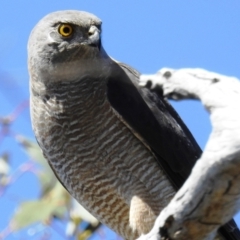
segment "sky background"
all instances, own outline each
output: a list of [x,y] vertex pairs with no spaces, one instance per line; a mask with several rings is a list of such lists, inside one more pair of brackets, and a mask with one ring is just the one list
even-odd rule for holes
[[[127,63],[143,73],[154,73],[162,67],[179,68],[202,68],[226,75],[240,77],[240,33],[239,29],[240,19],[240,0],[204,0],[198,1],[186,0],[182,1],[152,0],[145,1],[133,0],[124,0],[118,1],[106,0],[102,1],[98,0],[56,1],[38,0],[32,1],[26,0],[16,1],[10,0],[6,1],[0,0],[0,7],[0,116],[5,116],[11,113],[20,104],[22,111],[11,127],[12,133],[34,138],[32,133],[28,107],[24,104],[29,99],[28,84],[27,59],[27,43],[29,34],[36,23],[47,14],[54,11],[71,9],[87,11],[93,13],[103,20],[103,27],[102,42],[107,53],[117,60]],[[37,198],[39,191],[39,186],[35,177],[29,173],[20,178],[17,182],[11,185],[0,199],[0,232],[7,225],[18,203],[25,200]],[[190,129],[202,148],[205,146],[211,127],[207,114],[200,103],[192,101],[184,101],[179,103],[171,102]],[[26,161],[26,157],[12,137],[2,139],[0,134],[0,155],[7,151],[11,152],[10,161],[12,167],[11,172],[15,171]],[[35,238],[27,233],[18,233],[6,239],[39,239],[39,236]],[[57,233],[50,239],[59,239]],[[240,217],[235,218],[240,226]],[[107,239],[114,239],[112,235]]]

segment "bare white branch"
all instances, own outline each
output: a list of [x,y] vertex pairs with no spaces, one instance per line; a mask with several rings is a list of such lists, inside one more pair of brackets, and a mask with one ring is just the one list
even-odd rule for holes
[[213,128],[206,146],[204,152],[192,171],[191,175],[166,208],[161,213],[155,223],[155,226],[149,234],[141,237],[140,239],[180,239],[209,240],[214,239],[218,228],[232,218],[240,208],[240,82],[235,77],[229,77],[199,69],[186,69],[176,70],[163,68],[156,75],[142,75],[140,82],[140,86],[151,85],[151,89],[158,86],[162,87],[165,96],[176,100],[190,98],[195,99],[199,99],[210,113],[211,121]]

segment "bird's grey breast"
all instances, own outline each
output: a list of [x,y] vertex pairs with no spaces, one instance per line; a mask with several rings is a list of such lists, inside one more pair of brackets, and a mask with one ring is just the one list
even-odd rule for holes
[[[111,106],[107,98],[106,79],[99,79],[84,78],[74,82],[48,84],[45,95],[39,96],[32,91],[32,115],[36,137],[46,157],[57,173],[68,190],[89,209],[91,209],[98,217],[102,218],[99,208],[95,203],[100,199],[104,200],[109,199],[123,198],[125,203],[129,206],[132,196],[139,196],[143,198],[150,198],[153,204],[152,208],[157,214],[160,208],[162,208],[172,196],[174,192],[168,181],[159,167],[150,151],[136,138],[128,128],[117,116]],[[102,210],[109,208],[110,202],[106,201],[100,204]],[[162,195],[162,202],[158,199]],[[144,168],[147,164],[148,169]]]

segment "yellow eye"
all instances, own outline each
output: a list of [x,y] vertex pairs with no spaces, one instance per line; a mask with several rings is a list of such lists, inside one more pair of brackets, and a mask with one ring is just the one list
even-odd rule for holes
[[64,37],[70,37],[72,35],[73,31],[73,27],[71,25],[67,24],[62,24],[60,25],[58,30],[60,34]]

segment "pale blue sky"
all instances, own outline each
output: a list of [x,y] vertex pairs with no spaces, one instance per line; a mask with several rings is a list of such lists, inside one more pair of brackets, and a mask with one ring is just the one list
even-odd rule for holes
[[[1,32],[0,37],[0,116],[8,114],[21,102],[28,99],[28,89],[27,56],[26,47],[29,34],[34,25],[45,15],[53,11],[68,9],[82,10],[92,12],[103,20],[103,45],[109,55],[118,60],[128,63],[143,73],[153,73],[163,67],[180,68],[189,67],[193,68],[197,67],[240,78],[240,33],[239,29],[240,19],[240,0],[204,0],[198,1],[186,0],[182,1],[152,0],[145,1],[133,0],[124,0],[118,1],[106,0],[102,1],[94,0],[51,1],[43,0],[31,1],[27,0],[17,1],[10,0],[1,2],[0,13]],[[200,103],[185,101],[173,104],[193,133],[203,149],[211,129],[208,117]],[[0,201],[0,210],[1,214],[0,225],[0,230],[6,225],[13,212],[17,202],[11,199],[16,196],[21,200],[38,197],[37,181],[29,174],[20,179],[18,183],[8,189],[7,194]],[[8,138],[0,146],[0,155],[5,149],[14,152],[11,157],[11,163],[14,169],[27,159],[19,150],[18,145]],[[33,138],[27,108],[13,125],[13,131]],[[11,236],[6,239],[20,239],[19,235]],[[54,239],[59,239],[54,234]]]

